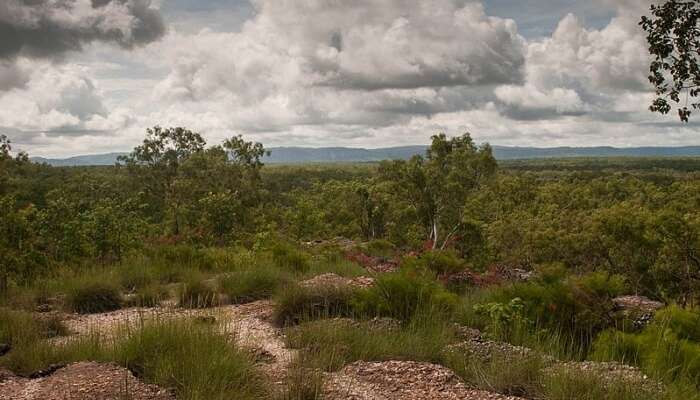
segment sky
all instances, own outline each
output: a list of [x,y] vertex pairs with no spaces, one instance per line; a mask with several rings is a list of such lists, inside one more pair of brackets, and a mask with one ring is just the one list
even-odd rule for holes
[[374,148],[428,143],[431,135],[441,132],[453,135],[469,132],[476,141],[502,145],[550,147],[608,145],[615,146],[700,145],[700,126],[647,111],[654,94],[647,79],[649,58],[639,18],[648,11],[650,0],[224,0],[1,0],[0,5],[0,131],[12,139],[15,148],[36,156],[59,157],[130,150],[141,142],[148,126],[183,126],[203,134],[211,145],[237,133],[268,146],[338,146]]

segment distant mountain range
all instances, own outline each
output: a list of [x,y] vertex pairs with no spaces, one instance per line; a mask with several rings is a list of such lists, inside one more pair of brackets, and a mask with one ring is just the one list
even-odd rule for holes
[[[265,157],[264,162],[272,164],[317,163],[324,163],[375,162],[384,160],[407,159],[417,154],[424,154],[427,146],[404,146],[398,147],[371,149],[336,147],[315,148],[303,147],[280,147],[270,148],[271,153],[270,157]],[[500,160],[554,158],[589,157],[691,157],[700,156],[700,146],[670,147],[634,147],[626,148],[604,147],[559,147],[547,148],[525,147],[493,146],[495,157]],[[32,160],[39,163],[45,163],[55,166],[86,166],[109,165],[115,164],[117,157],[128,153],[109,153],[105,154],[84,155],[61,159],[52,159],[33,156]]]

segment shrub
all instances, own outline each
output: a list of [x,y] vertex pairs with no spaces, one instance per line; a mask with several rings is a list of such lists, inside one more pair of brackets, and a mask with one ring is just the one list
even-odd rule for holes
[[676,381],[700,382],[700,343],[691,339],[695,331],[695,311],[681,309],[675,306],[671,306],[659,312],[654,322],[645,328],[640,333],[632,334],[613,330],[605,332],[598,337],[594,344],[593,359],[606,361],[610,360],[633,363],[639,366],[651,375],[669,382]]
[[122,299],[118,287],[113,283],[92,278],[79,280],[69,287],[66,299],[68,307],[74,312],[85,314],[107,312],[119,309],[122,305]]
[[261,266],[257,268],[248,268],[232,272],[220,278],[219,283],[220,291],[229,298],[232,303],[243,303],[271,297],[280,287],[290,280],[284,272],[272,267],[266,266]]
[[215,263],[215,259],[207,251],[199,249],[190,245],[173,245],[169,246],[159,246],[154,249],[151,254],[153,259],[165,261],[165,265],[180,265],[185,266],[191,269],[202,271],[210,271],[214,269]]
[[305,272],[309,270],[310,266],[310,259],[309,255],[288,244],[282,243],[277,243],[271,248],[274,263],[278,266],[282,268],[297,272]]
[[383,239],[374,239],[362,246],[362,250],[369,255],[373,256],[378,257],[388,258],[393,256],[397,248],[390,241]]
[[202,277],[195,273],[194,273],[184,281],[181,287],[179,298],[179,303],[180,307],[189,308],[206,308],[218,305],[218,295],[211,285],[204,281]]
[[353,313],[352,303],[358,291],[350,288],[331,286],[321,286],[303,287],[296,285],[291,285],[276,296],[274,320],[280,326],[297,324],[304,321],[327,317],[348,316]]
[[514,284],[510,286],[495,288],[488,291],[485,301],[506,304],[516,298],[520,298],[524,304],[524,315],[537,326],[569,337],[586,348],[596,334],[612,326],[614,322],[611,312],[613,308],[612,298],[621,293],[624,287],[621,277],[601,272],[597,272],[581,276],[567,276],[561,267],[551,266],[541,270],[536,280]]
[[396,318],[407,322],[420,311],[425,311],[429,310],[448,313],[454,310],[458,301],[457,296],[447,291],[434,279],[409,271],[401,271],[382,275],[375,280],[375,284],[367,290],[359,292],[354,304],[357,311],[362,314],[370,316],[382,316]]
[[459,272],[465,270],[465,263],[458,255],[455,251],[449,250],[434,250],[423,253],[418,257],[408,257],[403,260],[402,267],[409,269],[427,270],[439,275],[444,274],[450,274]]

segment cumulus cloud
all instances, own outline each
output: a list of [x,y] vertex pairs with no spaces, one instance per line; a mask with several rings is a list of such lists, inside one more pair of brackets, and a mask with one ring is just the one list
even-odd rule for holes
[[449,0],[421,1],[407,7],[405,0],[390,0],[380,3],[368,0],[348,2],[273,0],[254,0],[257,14],[236,33],[203,30],[195,35],[171,34],[159,46],[172,72],[155,88],[155,98],[182,110],[217,110],[237,128],[257,132],[288,130],[297,126],[331,125],[344,126],[342,132],[368,131],[374,127],[405,123],[416,115],[429,116],[437,113],[474,107],[479,99],[492,98],[494,85],[522,82],[525,57],[525,43],[512,20],[486,16],[482,4]]
[[0,58],[8,59],[21,55],[32,57],[57,57],[68,51],[80,50],[84,44],[99,41],[114,43],[125,48],[129,48],[154,41],[164,35],[165,27],[162,17],[156,9],[152,8],[150,0],[4,0],[0,5]]
[[[637,23],[647,1],[615,0],[619,13],[603,29],[587,29],[578,17],[570,14],[561,19],[552,36],[528,43],[526,61],[526,83],[522,85],[507,85],[498,88],[494,93],[504,106],[510,117],[554,117],[573,113],[610,112],[618,97],[629,92],[634,93],[640,98],[650,90],[647,78],[649,57],[643,33]],[[645,109],[647,105],[639,103],[638,111]]]
[[43,133],[48,136],[79,135],[86,133],[111,132],[125,125],[130,120],[122,113],[110,113],[105,106],[102,94],[96,83],[87,75],[84,67],[72,64],[56,66],[48,62],[34,63],[26,87],[0,92],[0,101],[3,105],[0,109],[0,127],[11,127],[15,130],[32,134]]

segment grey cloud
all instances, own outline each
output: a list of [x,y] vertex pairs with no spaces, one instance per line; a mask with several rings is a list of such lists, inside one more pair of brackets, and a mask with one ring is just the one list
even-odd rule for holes
[[150,0],[4,0],[0,7],[0,58],[10,59],[20,55],[43,58],[50,57],[59,57],[69,51],[80,50],[85,44],[97,41],[113,43],[124,48],[130,48],[151,42],[161,37],[165,31],[165,24],[159,12],[151,6]]

